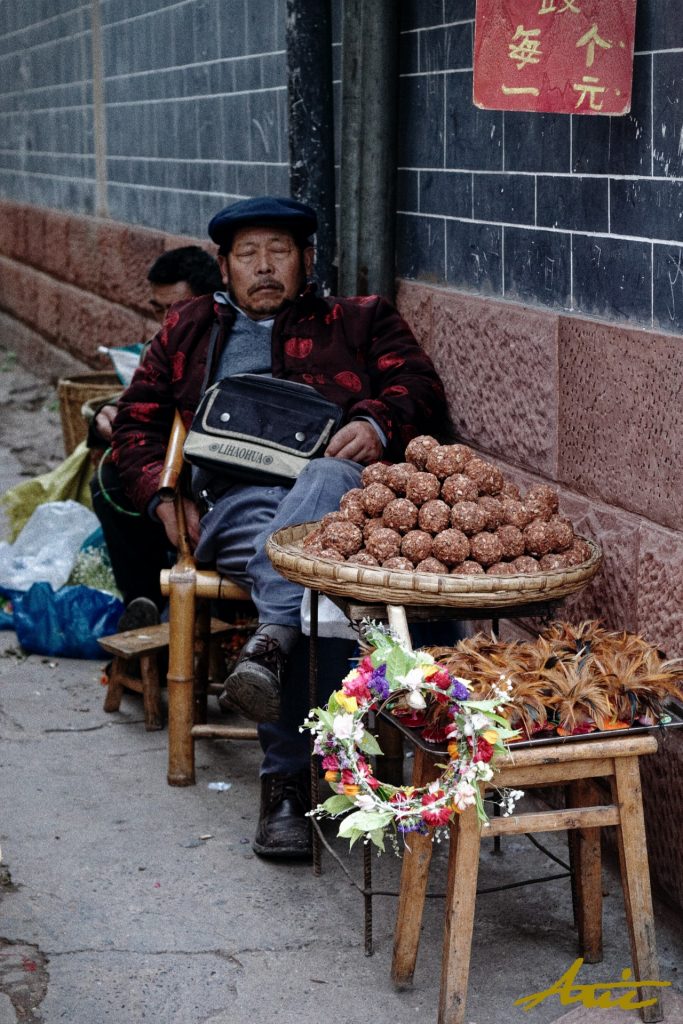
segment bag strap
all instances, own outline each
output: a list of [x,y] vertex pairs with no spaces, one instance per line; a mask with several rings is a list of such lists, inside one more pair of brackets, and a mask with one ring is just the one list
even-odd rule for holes
[[222,326],[219,320],[215,320],[212,326],[209,342],[206,366],[204,377],[201,388],[200,397],[203,396],[210,381],[214,368],[214,363],[215,353]]

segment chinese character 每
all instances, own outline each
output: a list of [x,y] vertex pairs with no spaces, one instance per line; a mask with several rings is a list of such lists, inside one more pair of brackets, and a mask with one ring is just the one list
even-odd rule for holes
[[512,42],[508,44],[509,50],[509,58],[515,62],[518,70],[522,69],[527,64],[538,64],[542,53],[540,49],[540,40],[534,37],[540,36],[541,29],[524,29],[522,25],[518,25]]

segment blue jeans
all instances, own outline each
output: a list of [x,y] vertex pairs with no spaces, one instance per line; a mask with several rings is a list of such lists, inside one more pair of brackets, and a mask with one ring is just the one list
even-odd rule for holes
[[[201,519],[199,543],[195,553],[198,562],[214,563],[220,572],[249,590],[261,623],[273,623],[300,628],[300,610],[303,587],[284,579],[273,567],[265,552],[265,542],[270,534],[287,526],[320,519],[325,513],[336,510],[344,492],[359,485],[362,466],[349,460],[321,458],[310,462],[291,487],[236,484],[230,487]],[[281,719],[277,722],[259,725],[259,738],[265,754],[261,774],[297,772],[308,764],[308,735],[299,733],[299,726],[308,709],[307,641],[300,641],[291,656],[283,683]],[[348,671],[348,659],[354,651],[354,642],[334,640],[320,640],[320,662],[328,669],[319,696],[323,702]]]

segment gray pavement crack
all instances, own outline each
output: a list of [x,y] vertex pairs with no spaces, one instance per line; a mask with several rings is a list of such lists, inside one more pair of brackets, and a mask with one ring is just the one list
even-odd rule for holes
[[120,721],[104,722],[93,726],[75,727],[62,727],[48,728],[42,731],[44,734],[53,733],[80,733],[96,731],[102,729],[117,726],[135,725],[144,723],[144,719],[131,719],[124,721]]

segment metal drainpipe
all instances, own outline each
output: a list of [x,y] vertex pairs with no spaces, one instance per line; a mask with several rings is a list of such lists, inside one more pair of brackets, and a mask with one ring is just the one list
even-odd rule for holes
[[335,293],[337,289],[337,270],[335,260],[335,181],[333,124],[331,0],[287,0],[286,32],[288,76],[290,189],[292,196],[315,207],[318,215],[316,275],[322,291]]
[[343,0],[342,27],[342,143],[340,180],[339,285],[341,294],[380,294],[392,300],[395,294],[395,226],[398,105],[399,0]]

